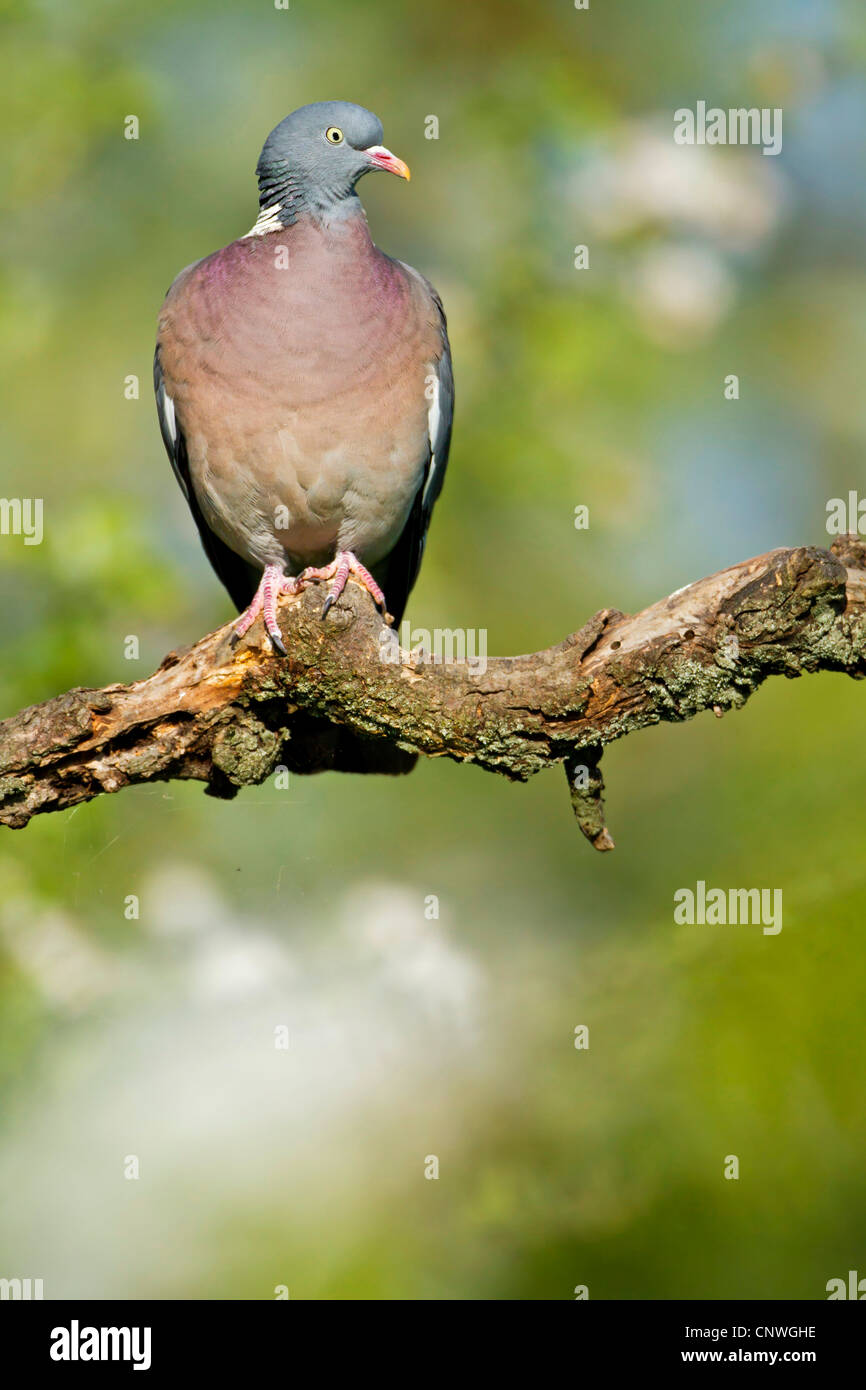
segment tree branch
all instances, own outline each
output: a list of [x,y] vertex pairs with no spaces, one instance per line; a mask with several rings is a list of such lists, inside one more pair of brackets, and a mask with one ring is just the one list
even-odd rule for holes
[[387,758],[389,772],[408,771],[418,753],[470,762],[520,782],[553,763],[564,762],[579,827],[598,850],[614,847],[604,820],[600,758],[604,744],[659,721],[685,721],[706,708],[721,712],[742,705],[767,676],[834,670],[861,679],[866,673],[866,544],[856,536],[839,537],[830,551],[809,547],[776,550],[701,580],[633,616],[605,609],[559,645],[530,655],[491,659],[482,675],[474,663],[435,664],[404,652],[391,662],[382,622],[366,594],[353,583],[323,623],[321,588],[282,598],[280,617],[289,657],[274,656],[258,622],[235,650],[229,624],[187,649],[169,654],[155,674],[143,681],[96,690],[75,689],[0,723],[0,823],[20,829],[36,814],[65,808],[135,783],[176,779],[201,780],[212,795],[232,797],[241,786],[260,783],[281,764],[295,771],[362,770]]

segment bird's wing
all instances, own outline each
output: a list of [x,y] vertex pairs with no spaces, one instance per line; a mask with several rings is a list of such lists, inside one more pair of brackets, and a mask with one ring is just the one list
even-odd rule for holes
[[215,572],[229,593],[234,604],[240,612],[251,602],[257,588],[258,576],[252,567],[226,545],[208,526],[202,514],[191,480],[185,438],[175,411],[174,401],[167,391],[160,359],[159,345],[154,353],[154,385],[160,428],[164,444],[175,475],[186,499],[198,529],[204,550]]
[[431,364],[428,397],[428,454],[421,481],[405,526],[397,543],[379,569],[388,605],[396,624],[400,622],[410,593],[418,576],[433,508],[442,488],[449,454],[454,410],[454,380],[446,317],[441,299],[432,285],[412,267],[404,266],[407,272],[421,282],[426,289],[439,333],[441,352],[436,361]]

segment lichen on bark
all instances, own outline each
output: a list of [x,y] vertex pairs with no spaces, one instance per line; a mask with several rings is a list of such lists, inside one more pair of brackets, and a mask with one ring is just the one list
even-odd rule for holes
[[700,580],[633,616],[605,608],[555,647],[528,655],[490,659],[483,674],[465,662],[426,664],[405,653],[396,663],[381,660],[381,619],[365,592],[351,582],[325,622],[316,586],[281,601],[280,619],[289,653],[285,659],[274,654],[258,623],[235,649],[229,624],[186,650],[170,653],[148,680],[96,690],[74,689],[0,723],[0,824],[20,829],[36,814],[61,809],[132,784],[176,778],[202,780],[210,794],[230,799],[242,787],[262,782],[282,760],[296,771],[410,771],[418,755],[443,756],[521,781],[556,763],[565,764],[574,812],[585,837],[599,850],[613,847],[604,817],[601,753],[609,742],[661,721],[682,721],[708,709],[718,714],[743,704],[768,676],[832,670],[860,679],[866,674],[866,545],[858,536],[845,536],[826,551],[812,546],[773,551]]

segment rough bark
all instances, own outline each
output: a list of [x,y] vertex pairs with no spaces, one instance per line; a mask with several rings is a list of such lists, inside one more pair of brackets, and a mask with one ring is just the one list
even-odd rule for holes
[[128,685],[72,690],[0,723],[0,823],[20,829],[36,814],[65,808],[134,783],[176,779],[200,779],[211,794],[230,798],[240,787],[262,782],[280,763],[295,771],[365,770],[364,748],[390,757],[390,771],[408,771],[418,755],[451,757],[521,781],[556,763],[564,763],[579,827],[598,850],[614,847],[604,819],[600,758],[604,744],[660,721],[682,721],[710,708],[718,714],[743,704],[767,676],[833,670],[861,679],[866,673],[866,544],[856,536],[840,537],[830,550],[808,547],[773,551],[696,582],[633,616],[605,609],[557,646],[529,655],[491,659],[482,675],[465,663],[432,664],[404,652],[396,663],[383,661],[382,621],[365,592],[352,583],[324,622],[320,587],[281,601],[280,618],[289,656],[274,655],[258,621],[236,649],[229,624],[186,649],[170,653],[151,678]]

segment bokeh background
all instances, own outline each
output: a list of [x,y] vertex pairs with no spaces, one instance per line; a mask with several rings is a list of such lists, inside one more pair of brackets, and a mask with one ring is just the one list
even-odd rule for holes
[[[827,1279],[866,1268],[866,1186],[863,689],[839,676],[769,684],[742,712],[634,735],[605,754],[614,855],[595,855],[576,831],[561,774],[518,788],[473,769],[432,761],[401,781],[326,776],[251,789],[225,804],[186,784],[140,788],[0,834],[0,1276],[43,1277],[46,1296],[270,1298],[284,1284],[293,1298],[564,1299],[585,1283],[592,1298],[823,1298]],[[453,458],[409,616],[419,626],[486,628],[491,655],[537,649],[561,638],[603,605],[631,611],[704,574],[780,544],[826,543],[826,500],[866,486],[866,29],[858,0],[626,0],[577,12],[569,0],[439,0],[435,5],[345,0],[150,0],[27,0],[4,8],[0,187],[3,191],[0,493],[45,499],[44,544],[0,537],[0,708],[7,713],[73,685],[135,679],[230,615],[162,451],[149,386],[154,324],[163,293],[179,268],[246,231],[256,216],[255,161],[269,128],[300,103],[338,96],[375,108],[414,182],[369,178],[360,186],[376,240],[436,282],[448,309],[459,392]],[[784,108],[784,152],[674,146],[673,110],[696,103]],[[783,888],[784,928],[675,926],[673,892],[696,883]],[[727,374],[740,375],[740,400],[724,400]],[[591,267],[574,270],[574,246],[586,243]],[[140,139],[123,139],[126,115],[139,116]],[[578,1024],[590,1027],[590,1050],[574,1050]],[[740,1158],[739,1181],[722,1177],[729,1154]],[[577,505],[590,507],[589,530],[574,529]],[[140,377],[140,400],[124,397],[127,375]],[[125,1156],[139,1157],[140,1179],[124,1178]]]

